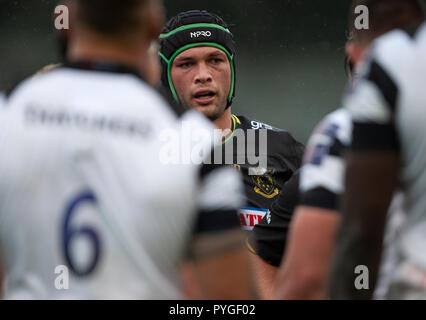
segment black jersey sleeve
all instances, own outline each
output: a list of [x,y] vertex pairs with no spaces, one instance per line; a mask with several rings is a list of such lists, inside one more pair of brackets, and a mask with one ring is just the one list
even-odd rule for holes
[[279,197],[275,200],[271,207],[269,212],[264,216],[260,223],[255,226],[252,233],[249,235],[248,242],[250,249],[271,265],[279,267],[285,250],[287,236],[294,209],[298,203],[299,195],[298,189],[299,183],[299,171],[296,171],[290,179],[284,186],[280,193]]

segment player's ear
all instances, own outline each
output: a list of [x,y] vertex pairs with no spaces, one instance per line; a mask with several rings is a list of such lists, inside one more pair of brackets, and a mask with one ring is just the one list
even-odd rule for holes
[[162,0],[147,0],[145,5],[144,12],[143,22],[144,32],[148,40],[151,41],[158,38],[159,34],[160,34],[165,22],[165,9],[163,5]]
[[357,64],[362,58],[364,54],[365,50],[365,46],[362,44],[358,42],[354,41],[350,41],[346,43],[345,50],[347,55],[354,64]]

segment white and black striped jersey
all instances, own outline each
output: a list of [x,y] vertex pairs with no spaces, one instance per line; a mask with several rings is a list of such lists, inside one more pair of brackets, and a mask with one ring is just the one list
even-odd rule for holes
[[407,215],[399,243],[399,266],[393,280],[394,293],[392,298],[426,298],[426,286],[423,280],[426,275],[426,115],[426,23],[422,23],[410,32],[399,30],[389,33],[374,42],[368,61],[361,70],[362,77],[356,85],[354,90],[345,99],[345,106],[350,112],[354,122],[352,149],[356,151],[383,150],[393,151],[399,154],[401,159],[400,174],[400,188],[404,194],[404,211]]
[[[181,126],[214,130],[211,122],[195,111],[185,113],[180,119],[158,94],[135,74],[126,68],[103,63],[69,65],[24,82],[11,95],[4,113],[0,118],[0,144],[2,152],[0,159],[0,251],[4,274],[3,297],[9,299],[111,299],[179,299],[177,267],[187,252],[187,246],[195,233],[216,232],[239,227],[237,209],[242,205],[243,189],[237,172],[231,168],[169,162],[170,148],[192,142],[181,140]],[[198,141],[199,151],[209,152],[212,146],[210,136]],[[67,270],[70,282],[58,277],[66,275]]]
[[344,192],[344,175],[345,165],[343,157],[343,151],[349,145],[351,140],[352,124],[348,112],[344,109],[338,109],[325,117],[317,126],[308,142],[301,169],[299,186],[300,198],[299,204],[304,205],[318,207],[333,210],[338,210],[338,197]]
[[[353,125],[348,110],[341,108],[329,114],[320,122],[309,140],[303,164],[301,169],[301,173],[299,189],[300,193],[300,200],[299,204],[314,207],[332,210],[338,212],[340,211],[339,202],[339,198],[344,192],[344,185],[345,167],[344,152],[350,145],[352,138],[352,131]],[[396,250],[395,241],[399,236],[401,226],[404,219],[404,214],[402,210],[402,201],[403,197],[401,193],[396,193],[389,210],[384,242],[384,252],[377,285],[374,294],[374,299],[384,299],[388,291],[391,275],[394,270],[394,266],[396,259]]]
[[[287,235],[291,220],[291,212],[297,204],[326,209],[339,212],[339,197],[344,193],[344,179],[345,167],[344,152],[351,142],[352,132],[352,123],[349,112],[345,109],[341,108],[327,115],[317,126],[309,140],[300,173],[289,182],[299,188],[298,202],[294,203],[283,197],[279,197],[272,207],[269,220],[262,231],[261,235],[257,234],[257,253],[272,265],[279,266],[282,260],[287,239]],[[375,293],[375,298],[382,299],[387,292],[390,277],[395,259],[395,248],[393,244],[404,216],[401,210],[401,197],[399,193],[395,198],[389,212],[389,217],[384,244],[385,250],[377,287]]]
[[253,235],[249,237],[248,243],[250,250],[260,256],[263,260],[276,267],[280,266],[284,253],[294,210],[298,204],[337,210],[338,203],[337,199],[343,191],[343,182],[344,162],[342,158],[343,149],[350,143],[351,125],[347,110],[339,109],[324,118],[318,125],[310,139],[306,148],[302,166],[283,186],[280,194],[271,206],[269,211],[258,225],[254,229]]
[[[308,206],[332,210],[338,212],[340,211],[339,202],[339,198],[344,192],[344,184],[345,168],[344,151],[350,146],[352,138],[352,131],[353,125],[348,110],[341,108],[327,115],[319,124],[312,135],[308,143],[307,150],[301,170],[300,184],[299,188],[300,194],[300,204]],[[397,253],[394,243],[399,236],[402,223],[404,219],[404,214],[402,210],[402,203],[403,197],[401,193],[396,193],[389,210],[384,242],[384,251],[377,284],[374,294],[375,299],[384,299],[388,293],[391,276],[395,268],[396,257]]]

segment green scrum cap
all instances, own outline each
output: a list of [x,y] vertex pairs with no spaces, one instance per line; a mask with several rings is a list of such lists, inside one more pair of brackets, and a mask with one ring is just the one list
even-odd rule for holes
[[171,77],[171,69],[173,61],[181,52],[194,47],[208,46],[217,48],[225,52],[229,60],[231,68],[231,86],[227,102],[227,107],[231,106],[235,93],[235,46],[232,33],[228,29],[228,25],[217,15],[206,11],[192,10],[191,11],[183,12],[170,19],[167,23],[159,37],[160,43],[160,47],[159,54],[161,58],[162,70],[162,83],[164,87],[169,89],[171,94],[176,102],[180,102]]

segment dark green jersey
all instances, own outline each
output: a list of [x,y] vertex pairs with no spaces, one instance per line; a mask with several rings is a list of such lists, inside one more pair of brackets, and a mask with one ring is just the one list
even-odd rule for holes
[[[299,142],[287,131],[275,128],[271,126],[244,116],[237,115],[232,115],[232,132],[224,140],[222,148],[223,156],[225,163],[232,165],[237,169],[241,171],[244,180],[245,192],[247,199],[247,206],[240,209],[239,215],[244,230],[251,230],[258,223],[269,209],[286,183],[300,166],[304,150],[304,146]],[[227,152],[232,154],[232,163],[230,163],[231,158],[225,159]],[[264,159],[265,161],[253,162],[257,159]]]

